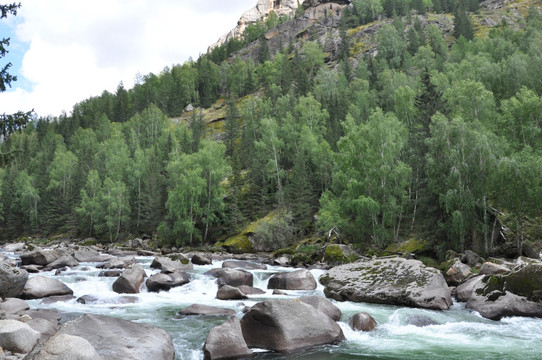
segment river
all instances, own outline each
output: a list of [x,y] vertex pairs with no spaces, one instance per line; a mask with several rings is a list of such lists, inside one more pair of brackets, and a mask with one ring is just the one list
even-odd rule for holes
[[[464,304],[455,303],[449,311],[435,311],[351,302],[335,302],[343,314],[340,324],[347,340],[337,346],[320,347],[289,355],[274,354],[261,351],[256,352],[255,359],[419,359],[540,359],[542,355],[542,319],[513,317],[495,321],[485,319],[465,309]],[[74,292],[75,298],[89,294],[99,300],[94,304],[80,304],[74,300],[44,305],[40,299],[27,301],[32,308],[55,308],[63,314],[63,322],[85,313],[90,313],[118,317],[159,327],[169,332],[172,337],[176,352],[176,359],[193,360],[204,358],[202,349],[207,333],[211,328],[224,322],[227,318],[197,317],[178,317],[177,312],[187,306],[196,303],[235,309],[240,318],[244,307],[269,298],[291,298],[306,295],[323,295],[323,288],[320,284],[315,291],[287,291],[288,295],[272,295],[272,290],[267,290],[267,280],[271,273],[291,271],[295,269],[268,266],[268,270],[253,270],[254,286],[266,290],[266,295],[251,296],[247,301],[224,301],[215,299],[217,288],[214,278],[203,275],[210,268],[221,267],[222,261],[214,261],[213,266],[196,266],[191,272],[192,280],[189,284],[172,289],[168,292],[150,293],[143,289],[139,295],[129,295],[130,303],[122,302],[122,296],[112,291],[113,278],[98,277],[97,263],[84,263],[55,277],[54,271],[39,274],[54,277],[66,283]],[[352,331],[347,323],[349,316],[361,311],[369,312],[378,322],[377,330],[366,333]],[[438,324],[420,327],[408,324],[410,318],[416,315],[427,316]],[[150,267],[152,257],[136,257],[149,275],[158,272]],[[312,270],[316,279],[326,271]],[[4,254],[14,258],[13,254]]]

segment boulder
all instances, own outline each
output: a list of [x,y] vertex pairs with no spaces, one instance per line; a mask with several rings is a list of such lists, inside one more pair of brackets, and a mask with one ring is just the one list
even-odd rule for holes
[[14,320],[0,320],[0,347],[14,353],[28,353],[37,343],[40,337],[40,333],[34,330],[28,325],[22,322]]
[[73,256],[69,255],[64,255],[55,260],[49,264],[44,268],[45,271],[49,271],[53,269],[59,269],[65,267],[73,268],[79,265],[79,263]]
[[176,272],[172,273],[167,273],[169,274],[161,273],[152,275],[147,279],[146,284],[148,291],[153,292],[158,292],[161,290],[167,291],[172,288],[184,285],[190,282],[190,275],[186,273],[182,272]]
[[240,290],[239,288],[228,285],[224,285],[218,289],[217,295],[216,297],[221,300],[237,300],[248,299],[247,295]]
[[316,309],[322,312],[330,317],[333,321],[339,321],[342,315],[341,310],[328,299],[324,297],[320,296],[304,296],[299,298],[299,300],[312,306]]
[[216,326],[209,331],[203,348],[205,360],[234,359],[251,357],[252,353],[248,347],[244,339],[239,319],[233,315],[230,319],[223,324]]
[[262,295],[267,293],[263,290],[255,287],[244,285],[240,285],[242,286],[238,286],[238,287],[241,291],[247,295]]
[[178,314],[186,316],[191,315],[197,315],[218,316],[230,316],[235,314],[235,311],[231,309],[214,307],[202,304],[193,304],[179,311]]
[[12,243],[10,244],[6,244],[2,245],[2,247],[3,251],[8,252],[18,252],[23,251],[26,245],[24,244],[26,243]]
[[166,331],[147,324],[136,323],[121,319],[110,317],[86,314],[74,320],[68,322],[59,330],[58,334],[65,334],[77,336],[84,338],[91,344],[102,359],[115,360],[123,360],[127,359],[136,360],[174,360],[175,353],[171,337]]
[[24,288],[22,296],[27,299],[38,299],[51,296],[69,295],[73,295],[73,291],[66,285],[59,280],[39,275],[36,275],[28,280]]
[[371,315],[366,312],[361,312],[352,316],[348,321],[351,328],[358,331],[365,331],[365,332],[373,330],[377,325],[376,321]]
[[199,254],[195,254],[192,258],[191,261],[193,264],[198,265],[211,265],[212,263],[212,259],[208,257]]
[[224,285],[237,286],[245,285],[249,286],[253,286],[253,275],[249,272],[244,270],[232,269],[227,268],[225,269],[212,269],[204,274],[209,275],[218,278],[217,283],[219,287]]
[[106,269],[123,269],[128,267],[134,263],[135,262],[134,258],[123,259],[117,258],[116,259],[115,257],[108,260],[104,263],[97,266],[96,265],[97,268]]
[[329,264],[334,265],[348,263],[355,261],[359,258],[359,254],[349,245],[339,244],[328,244],[325,249],[323,261]]
[[490,275],[503,274],[510,273],[511,271],[508,267],[490,262],[485,262],[481,267],[479,273],[481,275]]
[[470,250],[466,250],[464,254],[463,254],[461,258],[461,262],[468,265],[469,266],[474,266],[479,263],[480,257],[480,256],[472,251]]
[[477,288],[478,284],[483,278],[483,276],[477,276],[471,278],[464,283],[460,285],[456,288],[456,297],[457,301],[462,302],[467,302],[468,300],[471,296],[475,288]]
[[24,360],[101,360],[101,358],[92,345],[85,339],[81,337],[65,334],[60,334],[52,337],[43,343],[35,347],[30,354]]
[[0,302],[0,311],[3,311],[7,314],[17,314],[20,312],[30,309],[30,308],[29,304],[25,301],[17,298],[7,298],[3,300],[5,301]]
[[98,277],[119,277],[122,273],[122,271],[120,270],[104,270],[99,272]]
[[482,279],[474,287],[472,293],[467,302],[466,308],[479,312],[481,316],[494,320],[499,320],[503,317],[510,316],[542,317],[542,264],[528,264],[515,272],[505,275],[484,275]]
[[17,297],[21,295],[23,291],[28,278],[28,273],[24,270],[16,268],[6,262],[2,261],[0,264],[0,298],[4,298]]
[[74,257],[77,261],[82,262],[104,262],[109,260],[112,259],[112,255],[107,255],[101,254],[97,251],[93,249],[85,248],[80,248],[79,250],[75,250],[74,253]]
[[71,295],[61,295],[59,296],[52,296],[44,298],[43,299],[41,302],[43,304],[52,304],[58,302],[65,302],[70,301],[76,298],[75,296]]
[[282,273],[273,275],[269,280],[268,285],[268,289],[300,290],[312,290],[316,289],[317,285],[316,281],[314,277],[311,272],[305,269],[301,269],[291,272]]
[[263,264],[259,264],[252,262],[248,261],[234,260],[227,260],[222,263],[222,268],[238,268],[248,270],[266,270],[267,266]]
[[124,271],[119,278],[114,281],[113,286],[113,290],[117,293],[130,293],[134,294],[140,292],[140,287],[144,280],[146,276],[146,274],[142,266],[138,262]]
[[363,302],[425,308],[429,309],[446,310],[452,305],[450,290],[443,276],[437,269],[426,267],[419,261],[395,257],[393,258],[382,258],[341,265],[330,269],[327,274],[321,277],[320,281],[325,287],[324,291],[325,295],[338,301],[346,301]]
[[69,255],[69,251],[66,249],[39,249],[21,254],[21,259],[22,265],[30,265],[32,264],[45,266],[53,262],[63,256]]
[[162,270],[163,273],[172,273],[178,271],[186,271],[193,270],[194,267],[193,264],[187,263],[189,264],[184,264],[178,260],[173,260],[168,257],[155,257],[153,261],[150,266],[151,268],[158,269]]
[[339,343],[346,339],[339,325],[328,316],[309,305],[298,300],[274,299],[255,304],[241,319],[241,326],[244,338],[248,346],[272,350],[280,352],[289,352],[315,346]]
[[21,266],[21,269],[23,269],[27,271],[29,273],[39,273],[43,268],[43,266],[39,265],[24,265],[26,266]]
[[540,253],[539,253],[536,251],[534,249],[531,245],[525,242],[524,242],[522,246],[522,255],[528,258],[535,259],[540,259]]
[[433,325],[438,325],[439,323],[434,320],[430,317],[426,315],[420,314],[412,314],[407,317],[406,321],[408,325],[413,325],[417,327],[423,327]]
[[52,320],[48,320],[40,318],[35,318],[37,319],[32,319],[26,322],[31,328],[40,333],[40,342],[45,340],[55,335],[59,328],[58,321]]
[[471,268],[467,265],[457,260],[447,272],[446,271],[445,278],[446,282],[451,286],[457,286],[461,284],[467,280],[473,274]]

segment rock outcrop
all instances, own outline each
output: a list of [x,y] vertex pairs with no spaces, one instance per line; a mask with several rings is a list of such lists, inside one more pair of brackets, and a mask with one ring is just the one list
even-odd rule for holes
[[346,339],[339,325],[328,316],[309,305],[298,300],[268,300],[256,304],[241,318],[241,326],[244,338],[248,346],[272,350],[280,352],[290,352],[310,347],[328,344],[336,344]]
[[364,302],[442,310],[449,309],[452,303],[450,291],[442,275],[437,269],[425,267],[420,261],[400,258],[382,258],[366,261],[359,261],[355,263],[342,265],[330,269],[328,273],[319,279],[325,287],[325,295],[339,301],[348,300],[358,302]]

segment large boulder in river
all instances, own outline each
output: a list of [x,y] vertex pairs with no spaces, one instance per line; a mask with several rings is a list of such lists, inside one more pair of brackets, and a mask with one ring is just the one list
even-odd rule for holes
[[238,269],[222,268],[212,269],[206,272],[205,275],[209,275],[218,278],[217,283],[219,287],[226,285],[237,287],[242,285],[253,286],[253,276],[250,272],[243,270]]
[[15,320],[0,320],[0,347],[14,353],[28,353],[33,348],[40,338],[40,333],[34,330],[28,325],[22,322]]
[[287,272],[273,275],[268,282],[268,289],[298,290],[312,290],[316,289],[317,285],[316,281],[314,277],[311,272],[305,269],[300,269],[292,272]]
[[58,269],[66,267],[70,267],[71,268],[75,267],[79,265],[79,261],[78,261],[71,255],[63,255],[57,259],[47,265],[44,269],[45,271],[49,271],[53,269]]
[[35,347],[29,355],[24,360],[100,360],[102,359],[91,344],[85,339],[81,337],[65,334],[60,334],[53,337]]
[[237,300],[248,299],[248,296],[244,293],[237,287],[234,287],[229,285],[225,285],[221,287],[220,287],[217,292],[217,299],[224,300]]
[[156,269],[160,269],[164,273],[172,273],[178,271],[186,271],[193,270],[194,268],[193,264],[189,263],[185,264],[178,260],[173,260],[168,257],[156,257],[151,264],[150,267]]
[[325,287],[324,291],[325,295],[339,301],[365,302],[441,310],[449,309],[452,304],[450,290],[443,276],[437,269],[425,267],[421,261],[399,258],[381,258],[337,266],[329,270],[327,274],[321,277],[320,281]]
[[115,360],[123,360],[127,359],[136,360],[174,360],[175,353],[171,337],[166,331],[147,324],[136,323],[121,319],[110,317],[86,314],[74,320],[68,322],[59,330],[58,334],[67,334],[81,337],[87,340],[94,348],[102,359]]
[[113,257],[110,255],[105,255],[101,254],[96,250],[88,248],[81,248],[79,249],[74,251],[74,258],[80,262],[104,262],[111,259]]
[[377,322],[371,315],[366,312],[361,312],[355,314],[350,318],[348,322],[351,328],[354,330],[367,332],[372,330],[377,327]]
[[235,314],[235,311],[231,309],[215,307],[202,304],[193,304],[179,311],[178,314],[186,316],[191,315],[197,315],[218,316],[230,316]]
[[255,304],[241,319],[241,326],[244,338],[248,346],[272,350],[280,352],[290,352],[310,347],[328,344],[336,344],[346,339],[339,325],[328,316],[302,301],[285,299],[273,299]]
[[39,275],[37,275],[29,279],[26,284],[23,292],[22,296],[27,299],[38,299],[46,297],[54,296],[69,295],[73,295],[73,291],[65,284],[59,280]]
[[266,270],[267,266],[263,264],[260,264],[248,261],[236,260],[227,260],[222,263],[222,268],[239,268],[247,270]]
[[480,281],[476,283],[465,307],[479,312],[484,317],[494,320],[498,320],[506,316],[515,316],[542,317],[542,264],[533,264],[526,265],[519,270],[507,275],[485,275]]
[[191,262],[196,265],[211,265],[212,263],[212,259],[209,257],[200,254],[196,254],[192,256]]
[[241,328],[239,319],[233,315],[228,321],[223,324],[216,326],[210,330],[207,337],[203,348],[205,360],[232,359],[252,357],[252,353],[245,342]]
[[59,258],[66,255],[71,255],[67,249],[62,249],[58,248],[56,249],[39,249],[21,254],[21,259],[22,265],[30,265],[32,264],[45,266],[53,262]]
[[312,306],[316,309],[322,312],[330,317],[333,321],[339,321],[342,315],[341,310],[328,299],[324,297],[320,296],[304,296],[299,298],[299,300]]
[[28,278],[28,272],[24,270],[14,267],[10,264],[1,260],[0,265],[0,298],[4,298],[17,297],[21,295]]
[[147,279],[146,284],[148,291],[153,292],[158,292],[161,290],[167,291],[174,287],[182,286],[190,282],[190,275],[186,273],[182,272],[176,272],[172,273],[167,273],[169,274],[161,273],[152,275]]
[[140,293],[140,287],[144,280],[146,276],[146,274],[142,266],[138,262],[124,271],[121,275],[113,284],[113,291],[120,293]]

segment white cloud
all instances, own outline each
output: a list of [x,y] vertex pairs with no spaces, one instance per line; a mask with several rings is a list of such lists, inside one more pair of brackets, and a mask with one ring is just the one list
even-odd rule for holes
[[255,5],[256,0],[211,0],[206,2],[186,0],[74,0],[25,0],[18,14],[17,37],[11,41],[22,41],[30,44],[24,56],[21,73],[33,86],[29,91],[18,89],[0,94],[0,108],[7,113],[34,108],[39,115],[58,115],[62,111],[70,112],[74,104],[91,96],[99,95],[103,90],[114,92],[119,82],[123,81],[126,87],[131,87],[136,74],[159,73],[165,66],[185,62],[190,56],[195,59],[222,35],[231,29],[245,10]]

